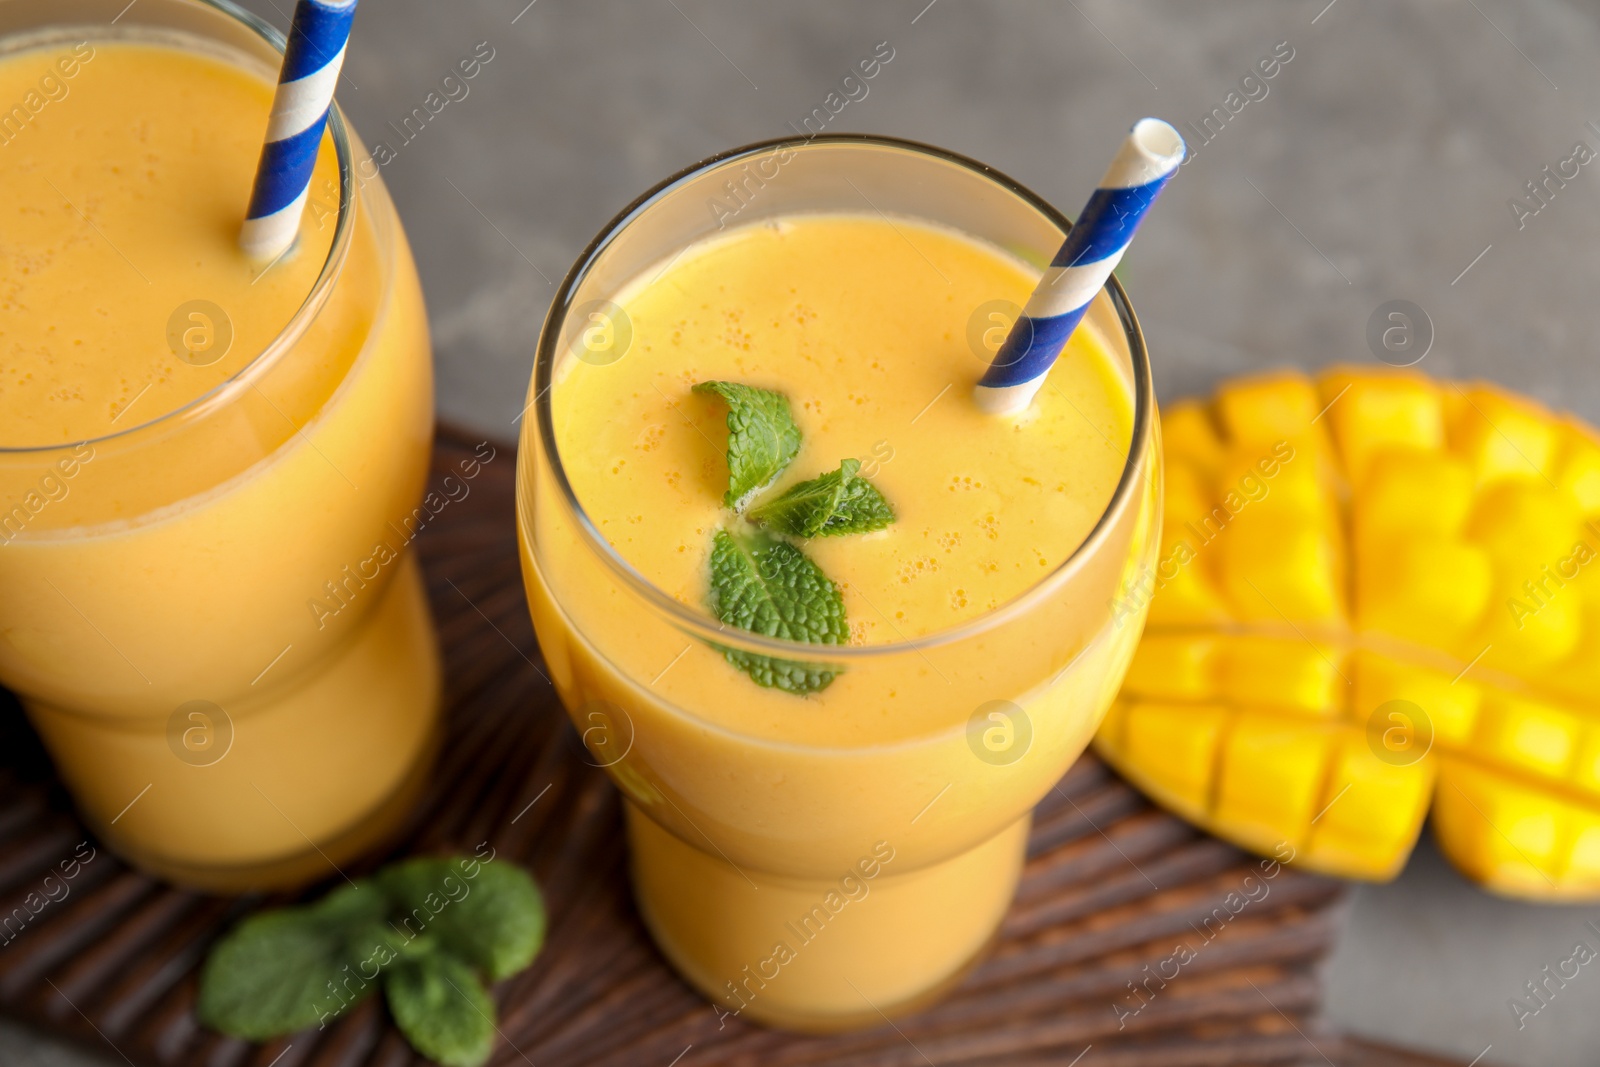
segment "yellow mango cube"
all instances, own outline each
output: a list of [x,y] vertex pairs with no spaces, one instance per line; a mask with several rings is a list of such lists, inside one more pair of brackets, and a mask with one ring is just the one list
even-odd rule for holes
[[1347,873],[1374,880],[1389,880],[1398,874],[1415,843],[1431,800],[1435,761],[1427,756],[1412,765],[1395,765],[1379,759],[1371,750],[1364,730],[1346,729],[1339,734],[1319,814],[1314,814],[1305,859],[1315,869]]
[[1291,636],[1235,635],[1217,644],[1215,678],[1218,694],[1236,706],[1251,708],[1276,708],[1317,717],[1339,718],[1349,694],[1349,683],[1339,669],[1344,650]]
[[[1580,621],[1581,635],[1569,655],[1557,664],[1552,665],[1545,677],[1552,687],[1582,701],[1600,691],[1600,593],[1593,588],[1575,587],[1570,592],[1584,599]],[[1588,708],[1591,718],[1600,715],[1600,709]]]
[[1352,709],[1354,721],[1365,724],[1391,702],[1402,701],[1414,706],[1423,719],[1419,727],[1429,734],[1429,748],[1436,744],[1447,750],[1458,750],[1468,745],[1476,728],[1481,701],[1481,691],[1475,683],[1432,668],[1422,667],[1368,651],[1353,656],[1351,664],[1355,693]]
[[1516,768],[1558,781],[1564,780],[1577,755],[1581,723],[1557,706],[1500,692],[1491,692],[1485,695],[1471,749],[1501,766]]
[[1553,895],[1558,891],[1556,877],[1567,858],[1562,852],[1559,830],[1560,813],[1550,797],[1511,778],[1455,760],[1441,759],[1432,810],[1436,833],[1445,854],[1469,877],[1495,890],[1514,895]]
[[1171,529],[1206,514],[1215,503],[1207,481],[1192,464],[1185,463],[1174,463],[1165,471],[1163,491],[1164,522],[1167,532],[1163,539],[1171,543]]
[[1600,795],[1600,723],[1590,721],[1582,727],[1575,757],[1569,770],[1568,781],[1576,788],[1592,794]]
[[1278,516],[1251,516],[1247,513],[1216,539],[1219,558],[1218,580],[1237,618],[1278,622],[1332,622],[1343,618],[1343,569],[1340,548],[1331,531],[1320,524],[1297,521],[1279,521]]
[[1525,577],[1526,569],[1501,567],[1498,571],[1483,624],[1478,631],[1480,646],[1489,649],[1484,659],[1487,665],[1511,672],[1558,663],[1568,657],[1576,648],[1583,633],[1583,605],[1577,593]]
[[[1562,897],[1588,899],[1600,892],[1600,812],[1570,805],[1565,811],[1564,835],[1570,842],[1566,859],[1559,882]],[[1533,895],[1544,896],[1536,890]]]
[[1557,432],[1549,413],[1534,401],[1514,396],[1498,388],[1480,382],[1465,386],[1454,384],[1445,386],[1460,398],[1451,407],[1451,424],[1448,431],[1452,448],[1473,467],[1481,485],[1503,478],[1521,480],[1553,478],[1557,447]]
[[1444,409],[1435,383],[1415,372],[1330,374],[1328,388],[1349,384],[1349,389],[1328,410],[1328,417],[1351,484],[1363,488],[1373,459],[1383,452],[1396,449],[1434,453],[1445,444]]
[[1154,634],[1145,638],[1137,648],[1124,683],[1124,691],[1139,698],[1162,700],[1200,700],[1211,696],[1217,691],[1212,675],[1218,639],[1208,635]]
[[1284,841],[1298,849],[1304,846],[1311,818],[1317,814],[1320,787],[1337,729],[1326,724],[1262,714],[1241,713],[1221,745],[1220,771],[1213,817],[1227,824],[1235,839],[1268,853]]
[[1467,464],[1449,454],[1408,450],[1390,450],[1373,455],[1360,493],[1355,496],[1352,505],[1357,539],[1381,533],[1428,532],[1437,535],[1454,535],[1461,527],[1471,510],[1474,498],[1474,476]]
[[1161,424],[1163,447],[1170,468],[1174,462],[1180,461],[1203,473],[1213,472],[1221,460],[1221,443],[1206,408],[1197,402],[1191,400],[1178,402],[1166,408],[1162,415]]
[[1587,516],[1600,515],[1600,435],[1582,423],[1570,417],[1562,421],[1559,472],[1555,480],[1560,488],[1573,502],[1580,512]]
[[1503,481],[1486,488],[1480,495],[1465,528],[1465,536],[1486,549],[1500,566],[1521,572],[1525,579],[1543,583],[1550,569],[1572,553],[1581,539],[1581,519],[1572,502],[1541,481]]
[[1495,578],[1488,554],[1480,548],[1445,537],[1390,537],[1380,540],[1375,536],[1357,543],[1355,616],[1359,627],[1422,643],[1437,640],[1450,646],[1484,617]]
[[1102,757],[1120,765],[1133,766],[1127,760],[1126,750],[1124,741],[1126,720],[1131,698],[1120,695],[1109,707],[1093,739],[1093,747]]
[[1235,445],[1225,450],[1212,493],[1213,502],[1222,504],[1232,512],[1269,505],[1273,507],[1291,506],[1305,511],[1321,511],[1325,505],[1327,487],[1318,476],[1315,465],[1304,460],[1305,451],[1281,439],[1271,444]]
[[1158,565],[1155,580],[1157,591],[1151,602],[1147,626],[1176,626],[1223,622],[1229,618],[1229,610],[1224,600],[1211,581],[1203,565],[1184,548],[1175,548],[1169,553],[1165,553]]
[[1187,815],[1202,818],[1208,809],[1212,774],[1218,744],[1224,734],[1228,711],[1219,705],[1178,704],[1134,702],[1129,705],[1123,729],[1124,750],[1149,778],[1160,783],[1161,801]]
[[1270,445],[1280,440],[1294,441],[1318,433],[1318,426],[1312,422],[1322,405],[1315,387],[1309,378],[1298,372],[1275,372],[1236,380],[1225,385],[1217,394],[1216,407],[1219,423],[1230,440],[1247,445]]

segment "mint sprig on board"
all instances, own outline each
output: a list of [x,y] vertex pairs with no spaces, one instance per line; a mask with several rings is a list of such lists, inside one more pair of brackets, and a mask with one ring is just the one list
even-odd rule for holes
[[538,888],[525,870],[490,858],[419,858],[386,867],[372,878],[341,887],[314,904],[266,911],[247,918],[213,947],[201,972],[197,1013],[203,1024],[233,1036],[256,1041],[325,1025],[382,987],[397,1025],[415,1049],[446,1067],[479,1067],[491,1054],[496,1033],[495,1008],[484,985],[528,967],[543,944],[546,912]]
[[239,1038],[261,1040],[318,1025],[327,1010],[328,991],[344,979],[346,967],[357,964],[369,954],[374,929],[382,931],[388,903],[369,882],[342,887],[313,905],[262,912],[244,921],[213,947],[202,975],[198,1011],[204,1024]]
[[495,1035],[495,1005],[471,967],[447,951],[437,950],[400,961],[384,975],[384,990],[391,1015],[415,1050],[443,1065],[482,1064],[491,1052]]
[[[545,924],[544,908],[535,883],[525,871],[510,864],[480,864],[469,894],[432,915],[429,932],[465,962],[481,969],[492,983],[527,968],[542,947]],[[378,873],[375,880],[398,910],[411,917],[429,906],[430,898],[451,874],[465,876],[459,859],[418,858],[391,865]]]
[[[799,452],[801,437],[784,394],[738,383],[711,380],[697,384],[693,391],[720,396],[729,406],[727,453],[730,486],[722,501],[735,512],[736,528],[715,531],[710,558],[710,606],[720,621],[753,633],[805,643],[840,645],[848,639],[848,629],[841,592],[801,548],[778,534],[806,539],[879,530],[894,522],[894,512],[880,492],[861,474],[858,460],[844,459],[837,470],[797,484],[766,503],[752,503],[780,477]],[[804,696],[831,685],[839,667],[784,659],[717,646],[728,661],[760,685]]]

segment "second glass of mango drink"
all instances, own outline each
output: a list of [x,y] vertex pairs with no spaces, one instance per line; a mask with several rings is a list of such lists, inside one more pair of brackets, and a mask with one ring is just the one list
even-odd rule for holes
[[425,773],[438,710],[438,658],[411,541],[431,443],[432,387],[425,315],[410,253],[387,194],[335,111],[330,116],[296,250],[264,270],[237,246],[284,38],[233,6],[198,0],[0,0],[0,100],[19,104],[0,119],[4,366],[0,376],[0,679],[18,692],[90,826],[120,853],[173,880],[216,889],[288,885],[316,878],[394,828]]
[[[842,136],[762,144],[718,157],[669,180],[636,202],[596,239],[565,281],[541,337],[519,458],[519,526],[529,603],[551,677],[590,749],[625,793],[635,891],[644,919],[667,958],[722,1011],[787,1028],[834,1029],[871,1023],[922,1002],[955,980],[991,939],[1017,885],[1032,808],[1082,750],[1116,690],[1142,627],[1143,604],[1119,605],[1120,593],[1157,548],[1159,483],[1154,402],[1142,335],[1117,283],[1100,293],[1029,412],[1015,419],[985,414],[973,400],[973,385],[1069,224],[1034,194],[971,160],[905,141]],[[844,617],[827,646],[762,635],[719,623],[709,575],[713,544],[753,544],[762,535],[729,509],[728,408],[698,384],[713,380],[783,393],[799,435],[792,462],[758,503],[853,459],[893,511],[893,523],[865,534],[787,539],[838,587]]]

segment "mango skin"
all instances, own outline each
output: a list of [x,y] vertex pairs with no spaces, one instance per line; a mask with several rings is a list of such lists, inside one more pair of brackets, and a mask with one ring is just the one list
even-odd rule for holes
[[1098,753],[1158,802],[1221,838],[1312,870],[1353,879],[1388,881],[1401,871],[1431,810],[1439,848],[1464,875],[1499,894],[1534,900],[1600,900],[1600,437],[1593,428],[1491,384],[1438,381],[1414,371],[1333,367],[1315,379],[1287,370],[1228,382],[1207,402],[1178,402],[1162,418],[1166,474],[1162,549],[1155,570],[1136,577],[1110,607],[1114,620],[1149,601],[1148,627],[1123,688],[1094,741]]

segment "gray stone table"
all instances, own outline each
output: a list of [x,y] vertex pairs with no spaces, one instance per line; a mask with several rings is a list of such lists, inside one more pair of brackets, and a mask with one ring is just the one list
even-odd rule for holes
[[[883,132],[940,144],[989,162],[1074,212],[1130,120],[1155,113],[1189,128],[1224,100],[1254,63],[1284,41],[1294,57],[1186,166],[1128,259],[1124,276],[1146,327],[1164,400],[1206,389],[1221,376],[1277,365],[1371,360],[1363,334],[1370,313],[1388,299],[1409,299],[1428,311],[1437,333],[1425,370],[1500,381],[1600,420],[1600,383],[1591,358],[1600,327],[1600,167],[1587,167],[1520,226],[1507,201],[1581,142],[1600,147],[1600,6],[1593,0],[983,0],[739,4],[726,0],[367,0],[360,13],[340,100],[366,138],[398,146],[385,170],[420,261],[438,357],[440,411],[446,417],[506,436],[521,405],[538,327],[556,280],[588,239],[628,200],[661,177],[719,149],[780,134],[813,110],[854,63],[887,40],[895,57],[829,129]],[[1332,1021],[1360,1033],[1489,1064],[1589,1065],[1600,1047],[1600,977],[1586,971],[1519,1032],[1506,1002],[1545,966],[1565,958],[1599,907],[1534,907],[1492,899],[1464,882],[1426,844],[1394,885],[1360,889],[1328,976]],[[461,58],[493,49],[466,97],[450,103],[403,146],[395,130]],[[12,1027],[0,1027],[0,1062],[36,1067],[115,1062],[67,1052]],[[292,0],[251,0],[257,11],[283,26]]]

